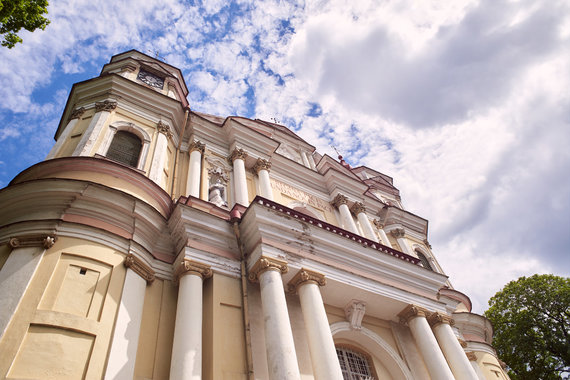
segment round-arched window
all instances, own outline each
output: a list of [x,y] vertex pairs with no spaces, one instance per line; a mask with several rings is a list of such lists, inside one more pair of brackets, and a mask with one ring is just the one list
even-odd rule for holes
[[118,131],[113,138],[106,155],[107,158],[133,167],[137,167],[142,146],[142,143],[139,137],[132,133],[125,131]]
[[422,264],[424,268],[434,271],[430,264],[429,261],[425,255],[418,250],[416,250],[416,253]]
[[337,345],[336,350],[344,380],[375,380],[367,357],[363,354],[346,347],[338,347]]

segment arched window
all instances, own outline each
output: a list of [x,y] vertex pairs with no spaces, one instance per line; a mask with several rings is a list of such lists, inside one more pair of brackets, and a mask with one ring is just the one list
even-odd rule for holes
[[425,268],[433,271],[433,269],[430,264],[429,261],[425,255],[418,250],[415,251],[423,266]]
[[337,345],[336,350],[344,380],[375,380],[375,378],[369,364],[368,358],[363,354],[346,347],[338,347]]
[[132,133],[125,131],[117,131],[113,138],[106,155],[107,158],[133,167],[137,167],[142,146],[142,143],[139,137]]

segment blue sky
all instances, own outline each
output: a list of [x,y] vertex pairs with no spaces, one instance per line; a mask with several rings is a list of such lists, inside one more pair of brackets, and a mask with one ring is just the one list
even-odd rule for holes
[[193,110],[225,116],[232,114],[268,120],[275,118],[301,135],[322,153],[334,154],[330,145],[335,145],[352,165],[366,165],[392,176],[401,191],[405,208],[430,220],[429,240],[438,259],[456,288],[470,295],[478,312],[484,311],[487,299],[507,282],[519,276],[542,272],[570,276],[570,19],[570,6],[567,1],[512,0],[402,1],[232,1],[185,2],[174,0],[146,1],[61,0],[49,5],[51,23],[44,32],[23,33],[24,43],[10,50],[0,48],[0,187],[4,187],[20,171],[44,158],[53,144],[53,136],[72,84],[96,76],[112,55],[132,48],[159,57],[182,70],[190,90],[189,101]]

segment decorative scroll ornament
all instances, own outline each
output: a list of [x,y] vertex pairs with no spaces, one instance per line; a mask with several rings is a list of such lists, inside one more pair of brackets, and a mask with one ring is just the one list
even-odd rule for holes
[[271,167],[272,163],[268,161],[260,158],[258,158],[256,163],[253,168],[252,168],[255,174],[258,174],[260,170],[264,170],[269,171]]
[[248,154],[244,149],[240,148],[236,148],[230,155],[228,158],[229,162],[233,164],[234,160],[239,159],[244,160],[247,158]]
[[43,235],[36,235],[34,236],[14,237],[9,240],[9,245],[13,248],[36,247],[42,247],[45,249],[49,249],[54,245],[57,240],[57,236]]
[[212,277],[213,273],[210,266],[206,264],[204,264],[194,261],[188,259],[184,259],[179,265],[176,269],[174,273],[174,279],[177,284],[181,277],[188,274],[197,275],[203,279],[207,278]]
[[117,106],[117,102],[106,100],[102,102],[96,102],[95,104],[95,108],[96,112],[102,112],[100,111],[110,112],[114,110]]
[[205,146],[205,144],[197,140],[194,140],[189,146],[189,150],[188,148],[189,153],[192,153],[194,151],[198,151],[202,154],[204,154]]
[[83,107],[73,110],[69,118],[69,120],[76,119],[80,118],[84,113],[86,111],[84,107]]
[[384,228],[384,224],[383,224],[379,221],[381,220],[375,219],[374,218],[373,223],[378,229],[382,229]]
[[324,275],[320,273],[308,270],[303,268],[290,280],[288,284],[287,291],[291,293],[296,293],[299,287],[304,284],[309,283],[313,283],[319,285],[317,286],[322,286],[326,285],[326,280]]
[[361,202],[356,202],[352,205],[351,210],[351,212],[355,215],[357,215],[366,211],[366,209],[363,203]]
[[169,125],[166,124],[161,121],[159,121],[156,127],[159,133],[165,134],[168,138],[172,137],[172,133],[170,128]]
[[349,203],[348,202],[348,198],[345,196],[341,194],[337,194],[337,196],[335,197],[331,203],[334,207],[338,208],[340,205]]
[[268,257],[262,256],[253,266],[249,272],[249,280],[252,282],[258,282],[261,274],[268,270],[274,270],[284,274],[288,272],[287,262],[280,260]]
[[363,318],[365,314],[366,306],[365,302],[354,299],[348,303],[345,307],[344,312],[345,310],[345,316],[347,320],[350,324],[351,329],[356,330],[361,330],[361,326]]
[[421,307],[411,304],[405,308],[398,314],[401,323],[408,323],[408,321],[416,317],[423,317],[425,318],[429,313],[427,310]]
[[454,320],[449,316],[439,312],[433,312],[427,319],[430,326],[436,326],[442,323],[448,324],[452,326],[455,324]]
[[401,228],[398,228],[391,231],[390,230],[391,235],[395,238],[403,238],[405,235],[405,230]]
[[155,272],[140,259],[132,254],[128,254],[125,258],[123,263],[125,267],[132,270],[141,277],[148,283],[152,283],[155,279]]
[[460,342],[460,345],[461,347],[466,348],[467,346],[467,342],[465,340],[458,338],[457,337],[459,344]]
[[475,353],[471,351],[472,352],[465,352],[466,355],[469,361],[477,361],[477,357]]

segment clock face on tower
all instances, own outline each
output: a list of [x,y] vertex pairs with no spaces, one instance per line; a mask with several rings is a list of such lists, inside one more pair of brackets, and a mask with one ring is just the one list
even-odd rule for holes
[[157,76],[149,72],[145,71],[141,69],[138,74],[137,79],[145,83],[150,86],[162,89],[164,84],[164,79]]

